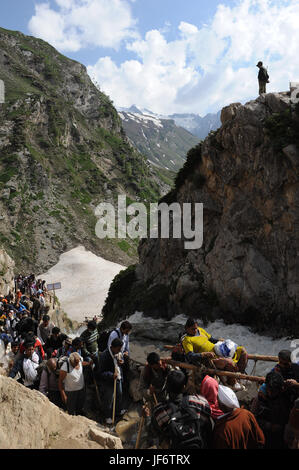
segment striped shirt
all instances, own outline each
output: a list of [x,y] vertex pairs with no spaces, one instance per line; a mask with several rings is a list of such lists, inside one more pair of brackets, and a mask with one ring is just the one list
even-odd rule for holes
[[81,334],[80,340],[81,339],[82,340],[87,351],[92,354],[96,353],[98,350],[98,339],[99,335],[97,329],[91,331],[87,329]]

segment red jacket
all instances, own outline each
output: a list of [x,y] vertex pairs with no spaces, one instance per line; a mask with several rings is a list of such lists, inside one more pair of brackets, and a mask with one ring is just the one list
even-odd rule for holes
[[[40,340],[37,337],[34,346],[35,350],[38,349],[40,350],[37,352],[42,359],[43,361],[45,358],[45,353],[42,345]],[[24,344],[23,342],[20,346],[20,352],[23,353],[24,353],[25,349]]]

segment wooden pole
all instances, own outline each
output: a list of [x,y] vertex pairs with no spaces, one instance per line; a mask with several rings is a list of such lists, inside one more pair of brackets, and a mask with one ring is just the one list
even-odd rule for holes
[[[259,361],[274,362],[278,362],[278,357],[276,356],[261,355],[253,354],[248,354],[248,359],[251,360]],[[174,346],[170,345],[166,345],[165,344],[164,349],[170,350],[174,349]]]
[[54,291],[53,302],[53,310],[55,307],[55,289],[54,287]]
[[116,402],[116,391],[117,377],[115,377],[114,382],[114,389],[113,406],[113,410],[112,425],[114,425],[115,419]]
[[[204,368],[204,372],[212,375],[214,374],[220,376],[233,377],[237,379],[239,379],[246,380],[254,382],[263,382],[265,381],[265,377],[254,376],[238,373],[209,368]],[[170,364],[174,366],[175,367],[185,368],[193,371],[197,369],[197,366],[191,365],[193,364],[183,363],[177,362],[170,359],[165,359],[165,362]]]
[[141,436],[142,429],[144,424],[144,419],[145,421],[144,415],[142,415],[139,426],[139,428],[136,442],[135,449],[138,449],[139,447]]
[[158,401],[155,393],[153,393],[153,396],[155,404],[156,406],[158,403]]
[[94,385],[95,385],[96,393],[98,401],[99,406],[101,409],[101,402],[100,398],[99,391],[97,384],[92,367],[91,366],[91,371],[93,379]]
[[260,355],[249,354],[248,357],[248,359],[256,361],[276,362],[278,362],[279,361],[278,356],[274,356]]

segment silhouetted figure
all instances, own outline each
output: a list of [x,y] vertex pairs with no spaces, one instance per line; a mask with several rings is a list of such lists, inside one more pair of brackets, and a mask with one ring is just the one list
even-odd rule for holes
[[259,95],[261,95],[264,93],[266,93],[266,84],[269,83],[269,76],[267,70],[263,65],[263,62],[259,61],[257,65],[257,66],[259,69],[258,79],[259,83]]

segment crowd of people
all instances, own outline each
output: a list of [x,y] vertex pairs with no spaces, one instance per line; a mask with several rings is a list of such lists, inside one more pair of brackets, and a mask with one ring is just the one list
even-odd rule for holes
[[172,358],[179,364],[185,363],[201,366],[195,380],[192,373],[188,374],[184,368],[171,369],[168,362],[155,353],[150,353],[147,358],[147,364],[141,373],[140,385],[146,405],[144,407],[144,416],[150,417],[150,425],[160,438],[159,446],[167,448],[256,449],[299,449],[299,364],[292,363],[290,350],[283,350],[278,353],[278,363],[266,376],[265,381],[261,380],[256,396],[247,407],[241,406],[236,394],[244,388],[234,377],[220,378],[215,374],[210,375],[205,372],[205,368],[215,366],[219,370],[246,373],[248,355],[245,348],[222,338],[214,338],[190,318],[185,325],[185,332],[177,346],[173,349]]
[[[224,448],[239,449],[268,448],[272,449],[299,448],[299,364],[292,363],[290,351],[279,351],[278,362],[261,383],[255,397],[249,406],[240,405],[237,394],[243,387],[232,373],[227,379],[205,372],[207,367],[225,371],[246,373],[248,355],[245,347],[226,339],[213,337],[194,320],[189,318],[177,345],[173,348],[170,362],[155,352],[150,353],[140,375],[138,390],[143,406],[143,415],[146,420],[149,434],[156,436],[160,448],[190,449],[203,448],[220,449]],[[99,394],[102,421],[108,425],[113,424],[122,417],[129,407],[131,368],[129,336],[133,328],[129,321],[123,321],[118,328],[103,332],[97,319],[87,321],[86,329],[79,336],[72,338],[61,332],[50,318],[45,282],[32,275],[27,277],[19,276],[15,279],[15,292],[0,298],[1,339],[4,345],[8,362],[8,375],[28,388],[38,390],[52,402],[72,415],[85,415],[86,387],[94,387]],[[198,366],[196,376],[184,364]]]

